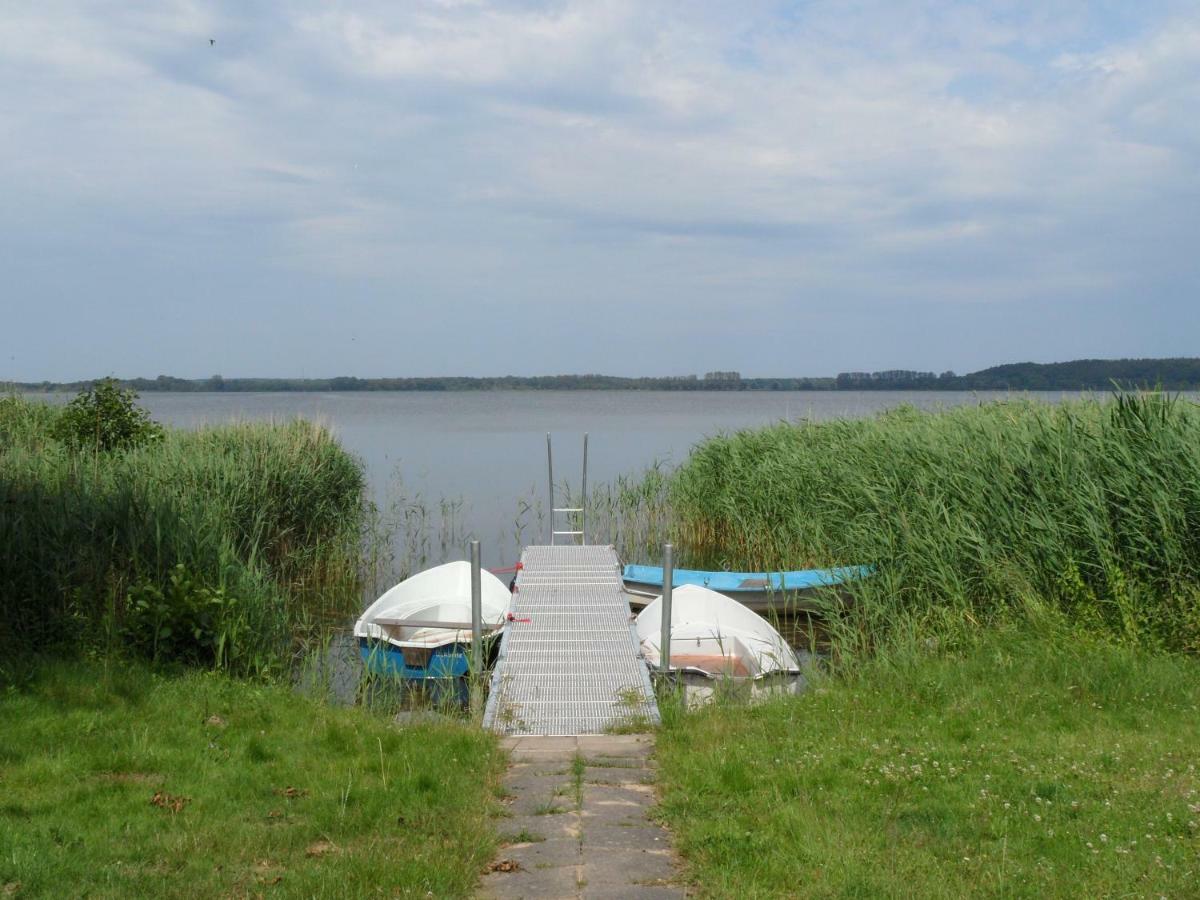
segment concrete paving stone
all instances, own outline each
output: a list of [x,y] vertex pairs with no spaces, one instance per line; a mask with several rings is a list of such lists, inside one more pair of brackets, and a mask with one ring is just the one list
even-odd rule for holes
[[564,762],[529,762],[510,765],[505,777],[505,782],[509,783],[532,778],[551,778],[574,781],[573,760]]
[[639,806],[610,805],[602,806],[585,807],[580,816],[580,824],[585,834],[592,828],[605,826],[612,827],[639,827],[651,824],[645,808]]
[[561,794],[565,788],[573,792],[575,788],[573,776],[539,776],[530,774],[507,779],[503,783],[503,790],[510,796],[520,796],[526,794],[532,794],[541,797],[551,797]]
[[[565,762],[545,763],[537,763],[529,764],[528,775],[534,777],[550,777],[573,780],[572,761]],[[519,772],[513,777],[521,777]]]
[[576,754],[576,750],[564,751],[553,750],[549,751],[518,749],[509,751],[509,761],[516,762],[536,763],[545,767],[570,765]]
[[577,748],[577,738],[573,736],[535,736],[511,736],[502,738],[500,742],[503,749],[510,751],[517,750],[522,750],[544,752],[560,752],[573,753]]
[[583,781],[587,784],[609,784],[614,785],[637,784],[652,784],[655,780],[655,774],[647,770],[641,770],[625,768],[600,768],[587,766],[583,774]]
[[669,850],[671,845],[669,835],[662,827],[646,824],[594,824],[588,821],[583,831],[582,840],[585,856],[595,855],[592,851],[613,849],[630,850]]
[[525,870],[537,870],[567,866],[573,867],[582,864],[582,858],[579,841],[575,839],[565,838],[559,838],[536,843],[515,845],[504,848],[500,854],[501,858],[513,859]]
[[657,761],[651,757],[641,757],[635,756],[615,757],[593,754],[585,756],[585,762],[592,767],[603,767],[638,770],[657,770]]
[[660,885],[677,877],[670,850],[624,850],[613,848],[607,848],[591,857],[584,855],[583,878],[587,887],[593,889],[640,885]]
[[594,888],[590,884],[584,886],[580,896],[585,900],[676,900],[687,896],[683,887],[675,885],[637,885],[601,886]]
[[578,840],[581,833],[581,819],[575,812],[555,815],[525,815],[506,818],[496,824],[497,833],[502,842],[513,843],[515,837],[522,834],[537,836],[545,840],[563,839]]
[[[548,817],[558,817],[576,812],[574,797],[555,794],[554,790],[548,788],[540,791],[521,790],[514,792],[516,796],[502,805],[510,815],[501,821],[513,818],[521,818],[527,816]],[[561,811],[557,813],[547,813],[548,808],[555,808]]]
[[640,757],[649,756],[653,750],[653,735],[586,735],[577,737],[577,750],[585,756],[596,755],[611,757]]
[[580,867],[558,867],[545,869],[523,870],[507,873],[498,872],[486,874],[482,879],[478,896],[495,900],[542,900],[546,898],[575,898],[579,896]]
[[617,785],[584,783],[583,788],[583,806],[585,810],[598,806],[625,805],[645,808],[655,804],[657,799],[653,785],[625,784]]
[[[514,801],[508,809],[513,813],[512,818],[522,818],[528,816],[535,816],[539,818],[560,818],[577,814],[573,804],[564,803],[562,798],[544,798],[522,797]],[[509,821],[506,817],[498,820],[498,822]]]
[[551,793],[560,785],[574,782],[574,775],[570,773],[562,774],[539,774],[534,767],[520,772],[508,773],[503,782],[505,788],[510,792],[515,792],[526,790]]

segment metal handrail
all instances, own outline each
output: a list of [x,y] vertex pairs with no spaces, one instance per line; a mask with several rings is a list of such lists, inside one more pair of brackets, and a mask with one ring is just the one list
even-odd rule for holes
[[[583,434],[583,444],[581,496],[581,507],[556,507],[554,499],[555,495],[555,487],[553,475],[552,435],[547,431],[546,437],[549,497],[549,543],[554,546],[556,537],[579,537],[581,546],[586,545],[587,518],[587,473],[588,451],[588,433]],[[579,530],[560,530],[555,528],[555,517],[559,514],[579,514],[581,521]]]

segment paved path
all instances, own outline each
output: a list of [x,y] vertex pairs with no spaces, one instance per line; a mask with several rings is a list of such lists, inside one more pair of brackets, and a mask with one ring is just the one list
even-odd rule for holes
[[490,898],[626,898],[685,898],[671,848],[669,832],[646,816],[655,801],[654,788],[653,738],[648,735],[596,735],[572,737],[524,737],[504,739],[512,761],[505,782],[510,816],[497,821],[504,843],[491,871],[483,877],[479,896]]

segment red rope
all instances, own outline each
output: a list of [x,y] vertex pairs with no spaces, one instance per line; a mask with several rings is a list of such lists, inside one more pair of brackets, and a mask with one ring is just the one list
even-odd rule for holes
[[515,566],[496,568],[490,568],[488,571],[494,574],[499,574],[514,573],[523,570],[523,564],[519,562],[514,565]]

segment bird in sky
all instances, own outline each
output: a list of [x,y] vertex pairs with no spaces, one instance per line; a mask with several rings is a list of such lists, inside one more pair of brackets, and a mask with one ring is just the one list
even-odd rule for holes
[[210,46],[216,45],[215,44],[215,39],[211,39],[210,37]]

